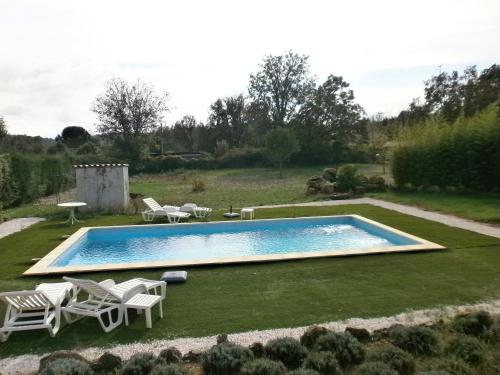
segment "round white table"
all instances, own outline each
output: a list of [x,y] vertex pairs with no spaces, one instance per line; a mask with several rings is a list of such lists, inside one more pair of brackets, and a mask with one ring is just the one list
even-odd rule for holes
[[57,206],[70,209],[69,217],[67,221],[65,222],[71,223],[72,226],[75,222],[80,222],[75,216],[75,208],[82,207],[88,205],[84,202],[67,202],[65,203],[61,203],[57,204]]

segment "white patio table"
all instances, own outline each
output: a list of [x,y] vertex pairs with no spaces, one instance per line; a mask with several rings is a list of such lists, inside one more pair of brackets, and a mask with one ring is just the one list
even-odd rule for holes
[[57,204],[57,206],[65,208],[69,208],[70,211],[68,220],[64,222],[72,223],[70,224],[73,225],[75,221],[76,222],[81,222],[76,218],[75,213],[75,208],[82,207],[87,205],[87,203],[83,202],[64,202],[66,203],[61,203]]

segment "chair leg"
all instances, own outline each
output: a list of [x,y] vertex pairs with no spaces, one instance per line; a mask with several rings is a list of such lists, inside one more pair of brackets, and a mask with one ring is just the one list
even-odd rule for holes
[[57,334],[60,328],[61,322],[61,313],[60,309],[56,309],[55,313],[54,322],[54,326],[50,328],[49,329],[50,336],[53,337]]

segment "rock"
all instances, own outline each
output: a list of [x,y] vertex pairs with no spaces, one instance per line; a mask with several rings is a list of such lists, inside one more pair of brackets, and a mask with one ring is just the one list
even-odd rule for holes
[[377,185],[381,186],[385,186],[385,179],[381,176],[375,175],[368,178],[368,183]]
[[118,370],[122,368],[122,361],[120,357],[109,352],[105,352],[102,356],[97,359],[91,366],[94,371],[99,374],[116,374]]
[[330,332],[326,327],[314,325],[307,328],[303,335],[301,336],[300,340],[301,344],[310,349],[314,346],[317,339],[321,336]]
[[350,334],[361,342],[365,343],[369,341],[370,341],[371,336],[368,330],[361,328],[346,327],[345,332],[349,333]]
[[335,168],[326,168],[323,170],[322,177],[323,179],[327,181],[332,182],[336,181],[336,177],[337,171]]
[[182,362],[183,356],[182,358],[182,354],[177,348],[173,347],[168,347],[160,352],[159,355],[160,358],[165,359],[166,362],[170,364],[171,363],[177,364]]
[[308,187],[305,194],[308,195],[314,195],[319,193],[319,190],[316,189],[311,187]]
[[221,344],[226,343],[230,340],[228,340],[228,335],[226,334],[219,334],[216,339],[217,345]]
[[333,183],[327,183],[322,186],[321,191],[322,194],[328,194],[326,195],[333,194],[335,190],[335,184]]
[[249,346],[249,348],[253,353],[256,358],[259,358],[264,357],[265,352],[264,347],[264,345],[260,342],[255,342]]
[[182,358],[183,361],[187,363],[199,363],[201,359],[201,354],[203,354],[199,351],[189,351],[189,352],[185,354]]
[[313,176],[307,180],[307,184],[306,182],[308,188],[313,188],[317,190],[321,190],[322,187],[327,181],[322,178],[323,177],[317,176]]
[[39,370],[39,372],[43,369],[50,363],[56,360],[63,359],[67,359],[69,358],[84,362],[85,363],[89,364],[89,361],[79,354],[75,352],[69,351],[56,351],[45,356],[40,359]]
[[351,194],[349,193],[335,193],[331,195],[330,194],[330,199],[334,200],[338,200],[349,199],[351,198]]

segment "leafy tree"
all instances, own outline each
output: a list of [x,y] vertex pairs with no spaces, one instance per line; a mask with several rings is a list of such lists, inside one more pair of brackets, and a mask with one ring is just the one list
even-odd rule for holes
[[239,96],[229,97],[223,99],[219,99],[210,106],[209,126],[215,142],[224,140],[228,143],[229,147],[239,147],[243,146],[243,140],[248,124],[246,116],[246,106],[245,99],[241,93]]
[[3,117],[0,117],[0,139],[1,139],[7,136],[8,132],[7,133],[7,128],[6,123]]
[[309,76],[308,56],[304,55],[300,55],[290,51],[287,53],[279,56],[269,55],[265,57],[263,62],[260,66],[260,71],[255,74],[250,74],[249,94],[251,98],[262,106],[268,109],[269,117],[273,127],[285,127],[297,111],[300,106],[304,101],[307,94],[314,86],[314,82]]
[[69,147],[73,148],[77,148],[90,140],[91,136],[88,131],[84,128],[79,126],[69,126],[64,128],[60,135],[56,137],[56,141],[61,141]]
[[176,122],[173,128],[173,136],[177,143],[179,144],[186,150],[193,152],[197,150],[197,127],[202,127],[202,124],[198,124],[194,116],[186,115],[180,120]]
[[352,140],[355,136],[361,133],[361,120],[364,114],[363,108],[354,101],[354,94],[342,77],[338,76],[330,75],[325,82],[316,89],[312,91],[301,108],[296,119],[295,125],[301,144],[301,148],[305,154],[311,153],[312,154],[318,153],[320,156],[327,149],[331,150],[333,145],[338,144],[345,144]]
[[269,131],[266,138],[266,151],[271,161],[278,163],[280,177],[283,177],[282,170],[283,162],[289,160],[292,155],[299,150],[299,143],[290,129],[276,128]]
[[141,159],[145,144],[145,135],[159,126],[163,118],[163,113],[169,109],[166,104],[168,93],[157,94],[152,85],[139,81],[132,85],[121,79],[113,79],[106,83],[106,92],[97,98],[92,109],[98,115],[98,132],[114,139],[116,146],[120,147],[122,155],[131,160]]

